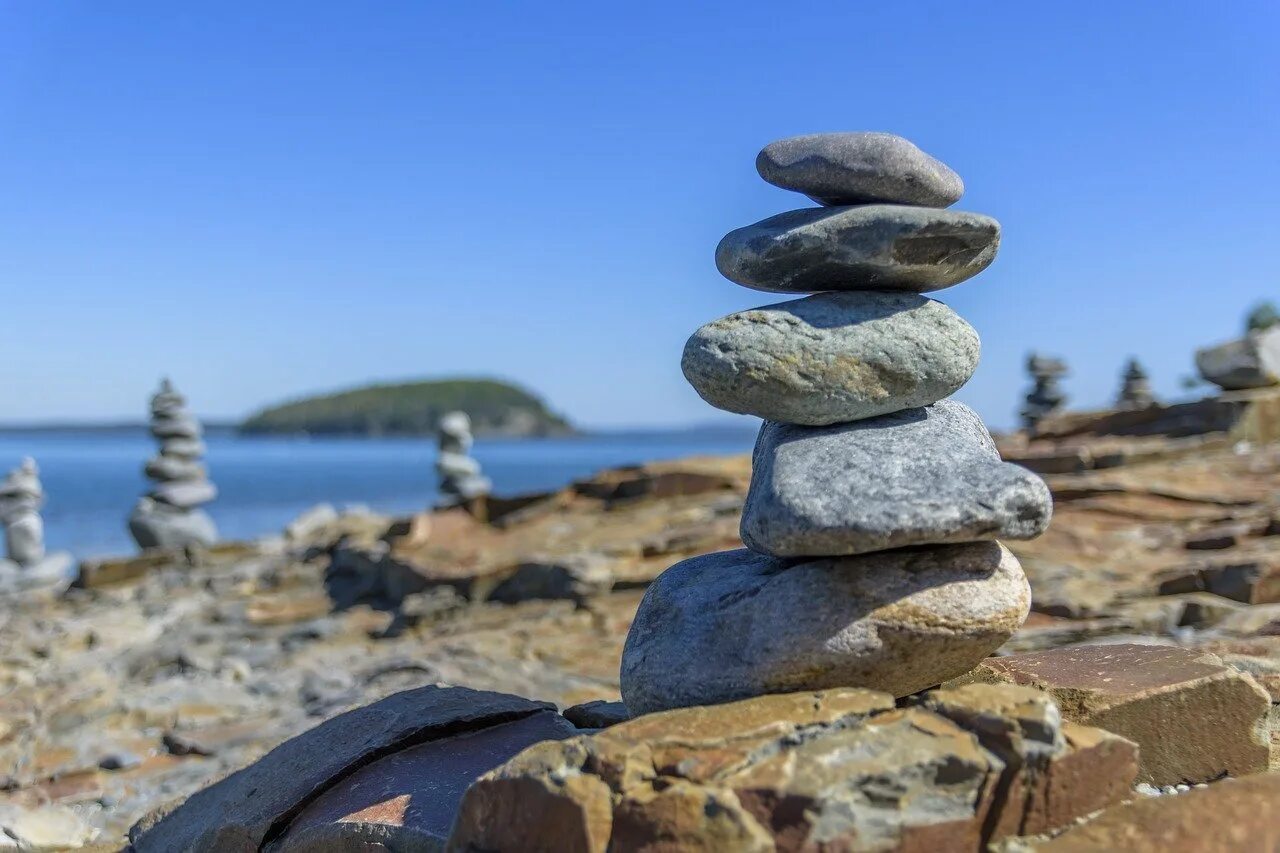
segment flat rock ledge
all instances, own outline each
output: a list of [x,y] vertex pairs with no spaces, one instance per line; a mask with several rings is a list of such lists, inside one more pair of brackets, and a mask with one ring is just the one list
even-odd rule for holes
[[850,689],[768,696],[722,705],[674,710],[624,722],[595,734],[535,745],[478,780],[465,794],[447,848],[451,851],[510,850],[546,851],[667,850],[892,850],[977,851],[1004,835],[1042,833],[1126,798],[1137,768],[1134,744],[1103,731],[1061,722],[1055,705],[1041,692],[1024,688],[977,686],[928,694],[914,707],[896,709],[887,693]]
[[904,696],[965,673],[1009,639],[1028,616],[1031,592],[1016,558],[997,542],[987,542],[923,549],[904,549],[848,558],[784,561],[742,549],[693,557],[668,569],[648,588],[637,612],[622,655],[621,690],[627,708],[636,714],[797,690],[857,686]]

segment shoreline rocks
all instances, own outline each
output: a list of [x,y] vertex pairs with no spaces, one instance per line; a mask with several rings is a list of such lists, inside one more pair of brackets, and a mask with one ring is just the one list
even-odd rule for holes
[[840,206],[797,209],[729,233],[716,249],[716,265],[729,280],[755,289],[819,294],[730,315],[698,329],[686,345],[681,368],[700,396],[721,409],[763,417],[739,533],[748,549],[694,557],[669,568],[647,589],[621,655],[621,693],[630,713],[643,713],[807,689],[861,687],[904,696],[965,673],[1010,638],[1029,614],[1030,592],[1019,563],[995,538],[1032,539],[1048,526],[1053,504],[1046,484],[1026,469],[1002,462],[983,423],[968,407],[945,399],[973,375],[981,346],[973,329],[945,305],[919,295],[964,281],[989,265],[998,250],[1000,224],[984,215],[911,205],[955,202],[964,188],[958,176],[904,139],[885,134],[821,134],[773,142],[757,158],[764,179]]
[[151,401],[151,434],[160,441],[159,453],[146,462],[143,473],[156,484],[137,504],[128,521],[130,532],[141,549],[146,550],[155,548],[178,549],[194,546],[207,547],[217,542],[217,531],[213,521],[200,507],[216,498],[218,490],[208,479],[200,460],[205,451],[200,424],[186,408],[186,400],[166,377]]

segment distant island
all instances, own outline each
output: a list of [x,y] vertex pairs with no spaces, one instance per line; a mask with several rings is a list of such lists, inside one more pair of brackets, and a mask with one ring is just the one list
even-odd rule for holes
[[573,434],[574,429],[565,418],[551,411],[542,399],[522,387],[496,380],[462,378],[374,385],[299,399],[264,409],[243,421],[238,430],[245,435],[284,435],[288,434],[368,436],[434,436],[439,418],[449,411],[464,410],[471,418],[475,435],[523,437]]

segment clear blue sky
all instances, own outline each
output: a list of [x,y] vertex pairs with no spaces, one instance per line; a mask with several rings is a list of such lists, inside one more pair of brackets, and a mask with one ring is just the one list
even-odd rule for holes
[[732,285],[715,272],[712,250],[725,231],[809,202],[759,181],[752,166],[757,149],[776,137],[825,130],[883,129],[905,135],[958,170],[968,188],[958,207],[994,215],[1005,226],[1001,253],[987,273],[938,295],[980,330],[985,352],[977,375],[961,393],[995,427],[1009,424],[1025,386],[1021,359],[1031,347],[1067,357],[1075,373],[1066,386],[1076,404],[1100,404],[1114,393],[1122,360],[1135,353],[1151,368],[1158,392],[1175,395],[1196,346],[1233,336],[1251,302],[1279,295],[1280,7],[1273,3],[781,3],[77,2],[0,0],[0,421],[140,417],[159,374],[171,374],[204,416],[237,416],[276,399],[378,379],[454,374],[500,375],[526,383],[585,425],[677,424],[716,418],[684,382],[678,366],[684,340],[701,322],[774,299]]

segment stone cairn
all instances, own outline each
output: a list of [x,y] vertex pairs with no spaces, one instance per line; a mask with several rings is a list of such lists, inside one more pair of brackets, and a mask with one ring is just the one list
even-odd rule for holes
[[1150,407],[1155,404],[1155,398],[1147,373],[1136,358],[1129,358],[1122,376],[1122,385],[1116,401],[1116,409],[1142,409]]
[[469,455],[473,442],[470,417],[463,411],[455,411],[442,416],[438,426],[438,453],[436,469],[440,479],[438,488],[441,495],[441,505],[447,507],[470,503],[490,494],[492,482],[481,473],[479,463]]
[[0,559],[0,594],[37,588],[68,585],[72,578],[72,558],[64,552],[46,553],[42,520],[39,513],[45,498],[36,462],[28,457],[0,483],[0,519],[5,531],[6,559]]
[[1027,395],[1021,412],[1024,428],[1030,433],[1034,434],[1043,419],[1061,410],[1068,399],[1059,384],[1061,378],[1067,374],[1067,367],[1064,360],[1046,357],[1033,353],[1028,356],[1026,367],[1033,380],[1033,388]]
[[160,443],[159,453],[145,463],[145,475],[157,484],[146,496],[142,497],[129,518],[129,530],[141,548],[185,548],[191,546],[208,546],[217,540],[217,531],[212,519],[200,507],[216,498],[217,488],[207,480],[205,468],[200,461],[205,451],[201,425],[186,408],[186,399],[176,391],[169,379],[164,379],[150,403],[151,420],[150,431]]
[[771,143],[759,155],[756,168],[769,183],[806,194],[823,205],[784,213],[727,234],[716,251],[717,268],[730,280],[758,290],[815,295],[731,314],[696,331],[683,351],[683,373],[703,398],[720,409],[763,417],[741,524],[744,549],[693,557],[668,569],[648,588],[622,653],[622,696],[632,714],[789,691],[856,685],[906,696],[966,672],[1008,639],[1027,617],[1029,585],[1015,557],[995,540],[1037,537],[1048,525],[1052,503],[1045,483],[1024,468],[1002,462],[985,427],[973,410],[946,398],[968,381],[978,362],[978,334],[950,308],[920,294],[960,283],[984,269],[996,256],[1000,225],[988,216],[943,209],[960,198],[964,185],[954,172],[903,138],[884,133],[838,133],[797,137]]

